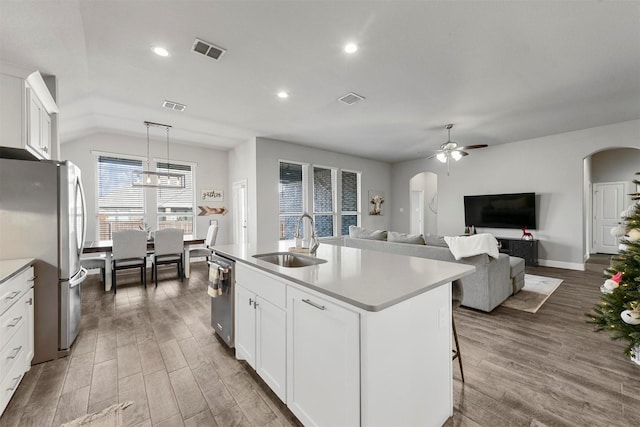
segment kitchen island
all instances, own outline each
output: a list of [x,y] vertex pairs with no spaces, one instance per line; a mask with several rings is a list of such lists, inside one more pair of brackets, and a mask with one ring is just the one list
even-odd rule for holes
[[321,244],[315,257],[321,263],[299,267],[283,267],[254,256],[287,251],[294,243],[282,240],[273,244],[216,246],[214,252],[237,261],[234,315],[236,357],[249,363],[270,387],[305,425],[330,426],[441,426],[452,414],[453,400],[451,348],[451,282],[474,272],[474,266],[377,252],[326,244]]

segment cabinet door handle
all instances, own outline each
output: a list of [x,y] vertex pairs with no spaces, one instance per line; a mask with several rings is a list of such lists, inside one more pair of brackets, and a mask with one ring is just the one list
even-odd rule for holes
[[249,300],[249,304],[250,306],[254,304],[254,301],[251,297]]
[[20,380],[21,376],[20,376],[13,378],[13,385],[5,390],[10,391],[11,391],[15,390]]
[[320,310],[326,310],[326,307],[322,305],[320,305],[308,299],[302,299],[303,302],[308,304]]
[[33,298],[29,298],[26,302],[27,304],[32,305],[33,305]]
[[12,322],[8,324],[8,327],[14,327],[19,323],[22,318],[22,316],[19,317],[15,318],[14,318]]
[[13,299],[20,294],[20,291],[13,291],[10,295],[5,298],[5,299],[9,300]]
[[31,282],[36,281],[34,280],[38,277],[36,276],[33,277],[29,279],[27,280]]
[[259,305],[256,300],[255,302],[254,300],[254,309],[258,307]]
[[22,348],[22,346],[20,346],[18,347],[13,349],[13,354],[7,357],[7,359],[14,359],[20,352]]

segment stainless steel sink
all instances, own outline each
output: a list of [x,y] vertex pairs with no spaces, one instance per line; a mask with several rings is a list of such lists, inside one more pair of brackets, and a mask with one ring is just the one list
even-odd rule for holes
[[303,267],[326,263],[326,260],[308,256],[286,252],[276,252],[272,253],[258,254],[253,255],[254,258],[280,266],[284,267],[293,268]]

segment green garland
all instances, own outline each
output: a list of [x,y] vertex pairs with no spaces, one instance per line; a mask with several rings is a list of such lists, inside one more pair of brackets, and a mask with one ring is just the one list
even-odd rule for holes
[[[612,340],[623,340],[629,342],[624,354],[630,356],[633,347],[640,346],[640,325],[632,325],[622,321],[621,314],[624,310],[640,310],[640,240],[630,241],[628,234],[631,230],[640,229],[640,193],[636,192],[630,196],[636,202],[629,215],[624,217],[625,237],[621,242],[623,246],[617,255],[612,258],[612,267],[606,270],[606,277],[610,278],[619,272],[623,275],[618,287],[608,293],[604,293],[599,304],[595,306],[592,313],[588,314],[590,319],[588,322],[596,325],[596,330],[600,331],[605,330],[609,332]],[[640,185],[640,181],[634,180],[634,184]],[[640,175],[639,171],[636,175]]]

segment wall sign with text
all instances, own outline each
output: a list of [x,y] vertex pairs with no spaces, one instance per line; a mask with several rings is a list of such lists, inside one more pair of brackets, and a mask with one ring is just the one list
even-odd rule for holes
[[201,200],[204,201],[211,201],[220,202],[224,201],[223,190],[212,190],[206,189],[208,190],[201,190]]

